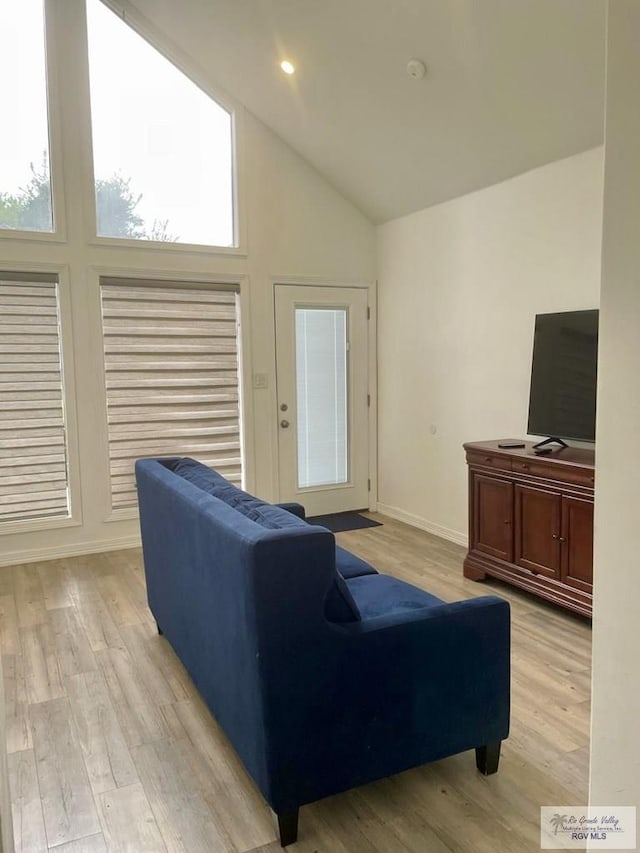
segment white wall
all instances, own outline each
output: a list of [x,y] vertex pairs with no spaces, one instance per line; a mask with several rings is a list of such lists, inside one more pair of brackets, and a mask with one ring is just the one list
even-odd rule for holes
[[638,553],[638,531],[640,516],[640,493],[636,476],[638,465],[635,458],[640,424],[640,169],[640,103],[636,89],[640,75],[640,4],[635,0],[609,0],[602,283],[597,451],[592,734],[590,798],[592,805],[636,805],[640,818],[640,683],[638,675],[640,576]]
[[253,417],[255,444],[253,466],[255,491],[267,499],[277,498],[277,437],[275,427],[278,419],[275,395],[275,343],[273,282],[289,280],[306,282],[355,284],[375,282],[375,230],[372,224],[341,196],[311,167],[254,117],[247,113],[245,117],[245,160],[246,168],[249,254],[247,264],[251,290],[251,348],[253,371],[269,373],[269,389],[253,392]]
[[[57,38],[58,79],[55,93],[63,115],[59,128],[53,127],[53,158],[64,178],[66,237],[62,242],[14,238],[5,232],[0,235],[0,269],[60,266],[69,286],[73,327],[69,353],[75,375],[80,483],[75,495],[79,526],[0,535],[0,565],[53,556],[125,546],[138,540],[138,520],[110,520],[105,416],[97,271],[198,277],[205,280],[224,278],[241,282],[245,350],[248,486],[268,499],[277,495],[276,464],[275,341],[273,311],[273,281],[280,279],[312,280],[316,282],[371,283],[375,280],[375,230],[371,223],[304,161],[255,118],[238,105],[240,155],[241,212],[247,244],[246,254],[234,255],[211,252],[186,253],[166,247],[156,250],[92,244],[86,229],[93,198],[89,184],[90,142],[88,131],[86,50],[83,54],[84,0],[55,0],[49,4],[53,29]],[[250,380],[252,372],[268,373],[268,389],[253,391]],[[191,60],[171,48],[174,58],[184,58],[188,71]],[[202,84],[207,71],[196,69]],[[166,37],[157,29],[158,43]]]
[[387,223],[378,229],[379,369],[379,509],[458,542],[467,542],[467,478],[462,442],[526,435],[529,381],[535,313],[597,307],[599,302],[602,198],[602,149],[598,148],[552,164],[475,193]]

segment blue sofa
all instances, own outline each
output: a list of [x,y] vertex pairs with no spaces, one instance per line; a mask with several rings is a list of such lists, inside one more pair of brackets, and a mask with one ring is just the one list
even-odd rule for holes
[[299,806],[400,771],[474,748],[478,770],[486,774],[497,771],[501,740],[508,736],[510,695],[510,631],[508,603],[492,595],[448,604],[420,589],[381,573],[337,545],[332,532],[305,522],[300,505],[272,506],[236,488],[218,473],[188,458],[139,459],[136,469],[143,550],[149,604],[161,633],[166,636],[278,819],[282,847],[296,839]]

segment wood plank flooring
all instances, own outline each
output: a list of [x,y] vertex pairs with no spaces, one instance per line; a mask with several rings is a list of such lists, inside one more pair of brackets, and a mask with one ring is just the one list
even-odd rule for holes
[[[14,827],[17,853],[102,853],[121,850],[136,853],[278,853],[274,819],[165,639],[157,635],[146,601],[141,551],[134,549],[0,569],[0,635],[6,695],[7,738]],[[477,583],[462,578],[463,548],[381,516],[383,526],[339,534],[338,541],[385,572],[420,586],[448,601],[495,592],[512,602],[512,734],[504,745],[499,773],[485,779],[476,770],[472,751],[301,808],[299,842],[288,849],[302,853],[426,853],[509,853],[539,850],[539,805],[584,804],[587,796],[591,633],[588,623],[496,581]]]

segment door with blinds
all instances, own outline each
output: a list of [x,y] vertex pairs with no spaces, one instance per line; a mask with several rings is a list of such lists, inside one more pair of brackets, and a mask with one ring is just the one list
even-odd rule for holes
[[237,288],[214,284],[140,280],[103,277],[101,281],[101,294],[112,510],[121,510],[137,505],[133,464],[137,458],[155,456],[190,456],[218,470],[233,483],[241,484],[242,472],[239,360],[239,317]]
[[304,505],[308,515],[320,515],[367,508],[369,504],[368,479],[368,315],[366,289],[277,285],[275,289],[280,500],[298,501]]

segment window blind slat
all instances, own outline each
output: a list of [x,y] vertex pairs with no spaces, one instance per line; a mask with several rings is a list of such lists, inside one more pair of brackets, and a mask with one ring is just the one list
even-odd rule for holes
[[138,458],[149,456],[174,455],[195,455],[199,456],[206,453],[209,457],[218,452],[235,451],[237,456],[240,449],[240,442],[206,442],[176,440],[172,442],[163,436],[154,440],[142,440],[138,442],[131,441],[129,445],[120,448],[119,442],[114,442],[111,448],[111,459],[130,459],[132,464]]
[[[19,410],[26,417],[50,417],[52,414],[60,412],[55,397],[48,398],[41,396],[36,399],[30,395],[27,397],[28,392],[23,390],[24,399],[15,398],[11,400],[3,401],[0,411],[0,418],[16,418],[15,410]],[[0,381],[0,394],[2,387]]]
[[228,305],[235,314],[236,298],[236,288],[232,286],[227,288],[219,287],[212,288],[210,284],[204,284],[200,286],[184,286],[184,282],[176,281],[158,282],[156,286],[141,283],[134,279],[117,279],[105,277],[101,280],[103,287],[109,289],[109,303],[105,306],[107,310],[118,301],[133,301],[143,305],[157,301],[167,304],[178,302],[185,305],[195,302],[217,306]]
[[228,393],[227,388],[233,389],[238,387],[235,375],[226,375],[229,371],[216,371],[213,367],[210,374],[196,375],[191,372],[181,376],[177,376],[167,371],[159,371],[155,373],[141,372],[137,374],[126,375],[117,371],[108,377],[108,387],[115,391],[125,392],[129,389],[143,387],[149,389],[155,388],[166,389],[169,394],[187,396],[191,394],[223,394]]
[[13,461],[15,463],[9,468],[5,469],[7,474],[12,474],[19,475],[24,472],[41,471],[45,466],[47,471],[51,472],[57,470],[56,466],[61,465],[63,470],[66,470],[66,460],[64,452],[55,453],[33,454],[30,456],[16,456]]
[[[57,343],[38,343],[34,338],[27,342],[22,342],[11,340],[8,335],[4,341],[1,351],[2,355],[15,356],[38,356],[38,360],[48,363],[55,361],[58,355],[58,350]],[[11,358],[12,365],[10,369],[15,371],[18,358]]]
[[[32,431],[29,435],[56,434],[59,428],[63,426],[63,420],[61,412],[57,412],[53,417],[41,418],[34,417],[34,412],[25,413],[23,417],[11,419],[4,419],[4,413],[0,415],[0,437],[3,431],[8,430],[20,430],[26,427]],[[57,428],[52,432],[42,433],[41,428],[49,428],[51,427]]]
[[[130,357],[118,357],[111,354],[110,359],[110,369],[113,371],[120,371],[133,372],[156,370],[179,372],[205,370],[209,373],[223,367],[212,360],[211,364],[196,360],[190,359],[182,359],[178,356],[174,355],[172,360],[160,360],[156,358],[143,358],[139,356],[137,371],[132,370]],[[224,369],[228,369],[228,364],[225,364]]]
[[68,516],[69,510],[59,325],[57,283],[52,276],[34,276],[38,281],[31,281],[22,274],[1,274],[0,279],[0,522],[64,516]]
[[35,298],[29,301],[20,300],[12,297],[4,298],[0,294],[0,309],[10,324],[31,323],[29,322],[44,323],[52,322],[54,326],[57,321],[57,309],[55,301],[48,302],[48,301]]
[[107,399],[112,505],[114,509],[132,506],[137,502],[134,480],[134,462],[139,457],[162,455],[190,455],[213,467],[220,468],[233,482],[242,482],[238,378],[237,297],[234,291],[209,285],[186,285],[176,282],[145,284],[134,280],[103,278],[101,282],[103,337]]
[[43,483],[64,481],[66,477],[64,468],[46,473],[19,473],[12,469],[13,476],[8,476],[0,475],[0,485],[8,487],[11,486],[22,485],[25,487],[35,484],[39,489]]
[[117,319],[110,318],[108,322],[105,317],[104,326],[105,335],[127,337],[132,319],[136,321],[138,335],[185,336],[190,337],[196,335],[209,336],[230,336],[235,337],[235,329],[236,325],[234,317],[224,319],[202,318],[201,308],[196,312],[179,317],[173,317],[169,314],[161,317],[153,312],[136,316],[132,313]]
[[21,520],[26,517],[48,517],[64,515],[67,503],[66,490],[59,492],[59,495],[49,498],[28,496],[29,500],[21,502],[9,503],[3,503],[3,511],[2,516],[3,520]]
[[[28,498],[32,498],[36,500],[50,500],[61,495],[66,493],[66,478],[63,476],[53,480],[46,480],[36,483],[28,483],[21,481],[16,484],[4,481],[6,492],[3,499],[5,503],[22,503]],[[32,495],[29,493],[37,493]]]
[[[163,430],[162,440],[167,443],[188,438],[191,442],[204,441],[210,442],[217,441],[217,437],[224,436],[226,441],[237,437],[239,447],[239,433],[237,424],[232,426],[212,428],[208,427],[190,429],[188,428]],[[141,442],[157,441],[157,428],[146,428],[141,424],[133,425],[129,424],[129,429],[112,430],[111,439],[115,448],[141,447]]]
[[10,457],[17,455],[15,451],[19,451],[20,456],[25,456],[42,454],[43,449],[47,451],[54,449],[64,448],[65,444],[64,435],[60,434],[53,434],[44,436],[29,436],[22,438],[0,438],[0,457],[10,460],[2,465],[11,465]]
[[[213,420],[218,426],[222,420],[237,423],[236,411],[228,408],[216,410],[210,407],[205,411],[175,411],[145,412],[145,423],[156,422],[161,423],[165,422],[178,421],[182,423],[190,423],[194,421],[204,424]],[[122,414],[116,412],[111,415],[111,422],[115,428],[121,426],[128,428],[138,423],[139,419],[136,413],[126,412]]]

